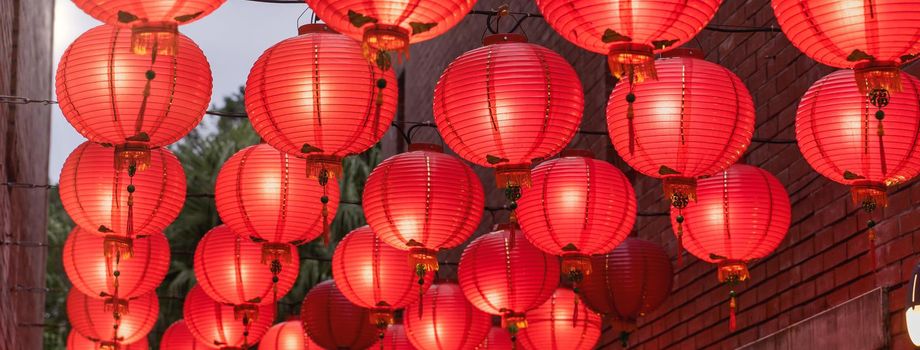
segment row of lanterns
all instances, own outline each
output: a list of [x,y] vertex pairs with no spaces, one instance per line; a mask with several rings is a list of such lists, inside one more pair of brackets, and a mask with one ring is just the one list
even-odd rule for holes
[[[457,282],[435,280],[438,251],[463,245],[478,227],[484,203],[483,187],[470,167],[438,146],[417,144],[381,163],[368,177],[362,201],[368,226],[354,230],[338,243],[333,259],[334,279],[311,288],[302,306],[301,320],[274,325],[276,300],[289,291],[300,268],[296,246],[327,235],[339,201],[337,181],[343,157],[367,151],[388,130],[396,110],[397,91],[390,53],[408,54],[408,45],[443,33],[460,21],[476,1],[426,2],[407,10],[383,0],[360,3],[306,0],[325,23],[302,26],[298,35],[270,47],[253,66],[245,89],[249,120],[265,142],[242,150],[227,161],[217,177],[215,202],[223,223],[201,239],[194,255],[197,284],[185,299],[184,320],[172,326],[162,342],[224,349],[281,346],[292,338],[327,348],[364,348],[375,343],[428,349],[503,348],[513,342],[526,348],[592,348],[600,334],[601,312],[625,335],[635,328],[636,318],[654,309],[669,294],[672,274],[667,254],[649,242],[627,238],[636,217],[635,193],[623,172],[583,151],[562,151],[579,127],[584,103],[580,79],[563,57],[514,33],[493,35],[449,65],[436,85],[433,107],[435,121],[446,145],[466,161],[495,170],[496,184],[506,193],[511,220],[468,244],[459,263]],[[75,287],[68,297],[68,314],[76,332],[72,344],[88,340],[105,348],[123,348],[146,337],[156,319],[159,304],[153,290],[169,268],[168,244],[162,232],[177,216],[186,196],[182,164],[165,148],[197,125],[207,107],[211,89],[210,71],[204,53],[176,27],[207,15],[224,1],[74,1],[105,24],[90,30],[68,47],[57,70],[57,95],[64,115],[89,141],[78,147],[65,162],[60,185],[65,208],[77,224],[64,249],[65,268]],[[675,49],[695,36],[717,12],[720,0],[650,0],[643,6],[616,0],[536,1],[550,25],[572,43],[607,56],[611,72],[623,82],[614,89],[607,107],[608,131],[618,154],[639,173],[662,179],[676,238],[694,256],[717,265],[718,280],[732,286],[749,278],[747,262],[765,257],[781,243],[790,223],[790,202],[782,184],[764,169],[737,163],[752,139],[755,118],[752,98],[738,77],[691,50]],[[845,69],[820,80],[805,94],[797,112],[796,135],[805,158],[821,174],[852,187],[853,200],[869,213],[886,203],[885,190],[920,173],[914,151],[920,142],[918,80],[897,68],[917,55],[920,43],[895,33],[917,27],[893,5],[870,5],[871,16],[850,17],[889,35],[833,27],[841,18],[866,9],[862,6],[835,11],[817,1],[772,1],[780,23],[794,44],[817,61]],[[734,330],[736,302],[734,290],[730,291],[730,327]],[[491,315],[501,317],[502,328],[491,327]],[[869,242],[874,242],[874,221],[868,220]],[[394,323],[403,308],[402,326]],[[563,276],[571,287],[559,287]]]

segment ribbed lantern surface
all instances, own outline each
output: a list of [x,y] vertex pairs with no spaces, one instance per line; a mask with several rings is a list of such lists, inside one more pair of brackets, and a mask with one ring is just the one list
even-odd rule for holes
[[131,299],[153,291],[163,280],[170,266],[170,250],[168,241],[162,233],[155,233],[133,241],[134,258],[116,262],[112,259],[106,259],[104,252],[104,238],[75,226],[68,236],[63,247],[62,261],[66,275],[76,289],[88,296],[96,298],[107,298],[116,294],[114,271],[118,270],[117,285],[117,297],[125,299]]
[[67,296],[66,305],[68,319],[73,329],[86,338],[110,343],[117,342],[121,344],[128,344],[145,341],[147,335],[152,329],[156,322],[159,312],[159,304],[157,294],[152,292],[130,300],[128,311],[121,314],[119,328],[112,330],[115,323],[112,309],[102,300],[82,294],[76,289],[71,289]]
[[[189,23],[208,15],[222,5],[227,0],[73,0],[74,3],[92,17],[111,25],[141,25],[161,22],[172,23],[176,25]],[[133,17],[137,17],[135,20],[127,21]]]
[[503,328],[494,326],[490,330],[488,336],[473,350],[513,350],[515,347],[513,342],[512,342],[510,333]]
[[371,349],[400,350],[417,350],[417,348],[411,344],[407,336],[404,324],[395,324],[389,326],[383,339],[368,348]]
[[306,295],[301,308],[301,318],[307,335],[317,344],[327,349],[366,349],[378,340],[376,328],[370,322],[370,311],[353,304],[338,290],[334,280],[327,280],[314,286]]
[[179,350],[207,350],[216,349],[218,347],[203,343],[196,339],[189,329],[184,319],[179,319],[167,328],[160,342],[162,349]]
[[326,167],[334,174],[340,173],[342,157],[363,152],[377,143],[389,128],[396,111],[397,97],[397,84],[393,70],[382,71],[363,57],[360,45],[349,37],[334,32],[319,24],[301,27],[301,35],[284,40],[265,51],[252,67],[246,86],[246,108],[253,127],[265,141],[283,152],[308,159],[314,172]]
[[[518,338],[518,342],[525,350],[588,350],[594,348],[601,334],[601,317],[589,309],[582,303],[576,301],[577,296],[571,289],[559,287],[549,299],[540,306],[528,313],[528,327],[521,332]],[[573,313],[573,304],[575,309]]]
[[210,298],[222,303],[237,305],[272,303],[281,298],[291,289],[299,272],[299,258],[297,249],[293,249],[291,263],[283,267],[277,275],[278,279],[277,283],[273,283],[273,274],[269,265],[263,263],[263,252],[260,245],[235,234],[225,225],[220,225],[207,232],[199,241],[194,254],[194,271],[199,286]]
[[258,350],[322,350],[319,346],[312,342],[305,333],[301,320],[290,320],[278,323],[271,327],[259,343]]
[[485,167],[496,168],[498,187],[528,186],[530,165],[534,161],[550,157],[560,151],[572,138],[581,121],[584,104],[582,86],[577,73],[565,59],[553,51],[539,45],[527,43],[526,37],[514,34],[499,34],[486,38],[485,46],[466,52],[451,63],[440,77],[434,92],[433,115],[439,131],[447,145],[464,159]]
[[[68,350],[103,350],[102,346],[97,342],[86,338],[81,335],[75,330],[71,330],[68,335],[67,339],[66,348]],[[145,350],[149,349],[149,345],[145,338],[135,343],[129,344],[119,344],[119,350]],[[184,349],[176,349],[180,350]]]
[[491,316],[475,307],[465,298],[463,290],[458,284],[450,282],[435,283],[423,296],[423,302],[418,305],[411,304],[405,308],[404,322],[409,340],[416,348],[430,350],[453,350],[472,349],[484,340],[488,334],[491,327]]
[[189,330],[197,340],[205,344],[212,344],[219,348],[240,348],[257,343],[265,334],[274,321],[276,304],[269,304],[258,306],[257,318],[251,319],[247,336],[243,336],[246,329],[243,317],[237,317],[234,306],[213,300],[203,291],[201,287],[196,285],[189,292],[184,302],[183,316]]

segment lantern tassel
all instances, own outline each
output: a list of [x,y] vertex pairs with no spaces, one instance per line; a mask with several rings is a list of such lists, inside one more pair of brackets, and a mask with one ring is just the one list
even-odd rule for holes
[[272,259],[270,266],[270,270],[272,274],[273,299],[273,303],[276,303],[278,299],[277,297],[278,291],[279,274],[282,272],[282,265],[280,259]]
[[736,306],[737,308],[735,293],[733,290],[730,293],[730,301],[729,308],[730,306],[729,325],[730,331],[735,331],[737,327],[736,312]]
[[418,293],[419,293],[418,304],[418,318],[421,319],[423,315],[423,300],[424,290],[425,278],[427,271],[427,267],[423,264],[415,264],[415,273],[418,278],[417,282],[419,286]]
[[321,212],[322,218],[322,235],[324,244],[327,248],[330,242],[329,231],[328,209],[328,205],[329,199],[327,192],[327,187],[330,173],[327,169],[323,168],[320,172],[318,178],[318,182],[323,189],[323,194],[320,199],[322,206]]
[[629,345],[628,339],[629,340],[630,333],[626,331],[621,331],[619,335],[619,339],[622,347],[626,349]]
[[877,268],[877,263],[876,242],[877,234],[875,228],[870,228],[868,231],[868,235],[870,255],[870,261],[872,268],[873,272],[875,272]]
[[677,236],[678,240],[677,253],[677,263],[678,267],[683,267],[683,258],[682,260],[683,252],[683,224],[685,220],[684,216],[682,214],[682,208],[678,208],[678,214],[675,219],[675,221],[677,224]]
[[632,76],[630,76],[629,87],[629,91],[626,96],[626,100],[628,105],[626,115],[628,123],[628,137],[629,141],[628,150],[630,155],[634,154],[635,148],[636,140],[634,121],[634,103],[636,99],[633,89]]

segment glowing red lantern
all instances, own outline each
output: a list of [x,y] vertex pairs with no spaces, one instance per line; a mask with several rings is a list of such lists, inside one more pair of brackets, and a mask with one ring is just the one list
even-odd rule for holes
[[[350,232],[338,244],[332,257],[332,273],[339,291],[354,304],[371,310],[371,321],[381,333],[386,331],[388,325],[393,324],[393,311],[402,308],[419,299],[422,293],[430,287],[434,274],[428,274],[421,279],[417,278],[412,270],[406,269],[406,262],[409,256],[407,251],[394,248],[380,240],[368,226],[362,226]],[[416,287],[417,281],[422,283]]]
[[84,142],[73,151],[65,162],[60,175],[60,195],[64,208],[75,223],[85,230],[105,236],[105,253],[108,258],[118,256],[123,260],[132,257],[132,241],[139,235],[160,234],[178,215],[184,203],[186,190],[185,175],[181,164],[171,152],[164,148],[151,150],[148,171],[134,173],[130,170],[120,170],[115,167],[117,161],[111,149],[91,142]]
[[234,348],[247,349],[249,345],[257,343],[265,334],[274,321],[276,305],[272,304],[260,305],[253,318],[246,314],[240,315],[234,306],[211,299],[198,284],[189,291],[184,302],[183,315],[189,330],[198,341],[222,349],[229,349]]
[[[537,308],[528,313],[529,326],[521,332],[519,339],[523,348],[530,350],[556,350],[560,349],[573,350],[589,350],[594,348],[601,334],[601,318],[582,303],[576,303],[577,295],[570,289],[559,287],[550,299]],[[575,311],[573,314],[572,307],[575,302]]]
[[307,159],[310,175],[317,179],[322,171],[333,177],[340,175],[342,158],[349,155],[361,153],[376,144],[389,128],[396,111],[397,97],[397,85],[394,73],[390,70],[382,70],[369,63],[362,55],[360,46],[352,39],[332,31],[321,24],[301,26],[299,36],[287,39],[266,50],[251,69],[245,91],[246,108],[253,127],[265,141],[283,152]]
[[300,320],[291,320],[276,324],[270,328],[259,344],[258,350],[320,350],[321,348],[310,340],[305,334],[303,325]]
[[636,83],[655,79],[654,54],[664,52],[680,46],[690,40],[702,30],[717,12],[722,0],[654,0],[638,2],[627,0],[536,0],[537,5],[551,27],[569,41],[587,50],[607,56],[611,73],[618,78],[630,77],[628,81]]
[[327,280],[314,286],[306,295],[301,308],[301,316],[307,335],[317,344],[327,349],[365,349],[378,340],[376,328],[368,322],[370,318],[370,311],[353,304],[338,290],[334,280]]
[[[769,172],[750,165],[737,164],[713,176],[699,181],[697,189],[697,202],[687,207],[684,211],[689,220],[683,224],[686,248],[690,253],[707,262],[718,264],[718,280],[727,283],[730,287],[749,278],[747,262],[767,256],[779,245],[787,233],[791,218],[791,210],[789,198],[782,184]],[[735,294],[733,289],[730,293],[730,329],[735,329]],[[678,226],[676,211],[671,210],[672,223],[676,231]]]
[[601,255],[592,256],[591,262],[594,273],[586,278],[580,289],[580,295],[585,304],[591,309],[601,314],[612,324],[614,331],[618,332],[625,348],[630,333],[636,329],[637,319],[658,308],[671,292],[673,273],[670,258],[661,246],[646,240],[628,237],[611,252]]
[[463,291],[457,283],[436,283],[422,297],[424,301],[417,305],[406,306],[404,322],[409,340],[417,349],[443,350],[450,349],[457,350],[473,348],[484,340],[488,334],[491,327],[491,316],[470,304],[465,297]]
[[433,115],[439,131],[447,145],[461,157],[480,166],[495,168],[497,186],[502,187],[529,187],[531,163],[555,155],[570,141],[580,124],[584,104],[582,86],[578,76],[569,63],[557,53],[539,45],[527,43],[526,37],[516,34],[498,34],[485,38],[483,47],[466,52],[450,64],[439,79],[434,94]]
[[201,342],[197,340],[188,328],[185,320],[181,319],[172,324],[165,332],[160,342],[162,349],[179,350],[207,350],[214,349],[215,347]]
[[511,230],[521,230],[513,224],[498,225],[496,231],[483,235],[471,242],[463,252],[458,267],[458,279],[464,293],[473,306],[490,314],[502,316],[502,326],[508,328],[513,337],[519,329],[527,327],[525,312],[537,307],[550,297],[559,283],[559,264],[557,258],[541,251],[528,242],[521,234],[512,234]]
[[920,31],[920,23],[916,20],[920,12],[920,1],[915,0],[901,1],[871,1],[867,2],[827,0],[772,0],[772,6],[778,22],[786,36],[795,46],[811,58],[823,64],[839,68],[855,68],[855,82],[863,94],[879,88],[895,93],[901,91],[900,66],[920,56],[920,41],[912,34]]
[[634,191],[629,181],[623,173],[607,162],[593,159],[593,154],[587,151],[565,151],[560,158],[543,162],[532,171],[533,187],[523,191],[517,214],[524,234],[533,245],[545,252],[562,257],[562,272],[575,284],[592,273],[590,255],[603,253],[611,250],[626,238],[632,230],[636,215],[636,200]]
[[102,25],[89,30],[74,41],[60,59],[56,79],[57,100],[63,114],[76,130],[91,141],[115,146],[119,167],[136,164],[142,171],[150,161],[150,149],[168,145],[182,138],[199,123],[210,102],[212,83],[209,65],[203,53],[191,39],[180,35],[178,41],[179,50],[174,56],[160,57],[153,53],[151,57],[132,54],[129,49],[132,45],[129,31],[118,27]]
[[362,201],[367,222],[380,239],[392,246],[410,252],[409,264],[420,278],[428,271],[438,270],[437,255],[438,249],[454,247],[464,242],[477,228],[483,212],[484,200],[483,188],[477,176],[471,168],[455,157],[444,154],[440,146],[425,144],[411,144],[408,152],[390,157],[378,165],[367,178]]
[[378,348],[388,350],[417,350],[417,348],[411,344],[407,337],[405,329],[402,324],[392,324],[387,329],[384,338],[368,349]]
[[[86,338],[81,335],[75,330],[71,330],[68,335],[66,347],[67,350],[105,350],[104,346],[98,342]],[[141,340],[131,344],[119,344],[118,349],[121,350],[149,350],[149,343],[145,340]],[[184,349],[176,349],[180,350]]]
[[152,291],[162,282],[169,269],[170,261],[170,248],[166,238],[161,232],[134,239],[134,258],[127,260],[106,259],[104,252],[104,238],[84,230],[76,226],[68,236],[64,244],[62,260],[65,272],[75,288],[90,297],[120,300],[130,300]]
[[[125,305],[116,305],[82,294],[77,289],[73,289],[67,294],[66,307],[68,319],[74,330],[84,337],[98,342],[101,348],[114,348],[121,344],[130,344],[144,341],[147,335],[152,329],[157,319],[159,311],[159,305],[157,295],[152,292],[130,300],[130,309]],[[119,320],[115,321],[116,315]]]
[[514,350],[515,346],[508,331],[500,327],[492,327],[489,332],[488,336],[474,350]]

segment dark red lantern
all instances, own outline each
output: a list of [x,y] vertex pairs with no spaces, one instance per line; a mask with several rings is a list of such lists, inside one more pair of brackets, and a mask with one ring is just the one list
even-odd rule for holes
[[378,341],[375,345],[371,346],[370,349],[374,349],[376,348],[388,350],[417,350],[417,348],[411,344],[407,337],[405,329],[402,324],[394,324],[389,326],[383,339]]
[[[100,342],[91,340],[84,337],[74,330],[71,330],[68,335],[66,346],[66,350],[107,350],[105,346],[100,344]],[[145,339],[131,344],[119,344],[118,349],[121,350],[149,350],[149,344]],[[182,349],[175,349],[178,350],[184,350]]]
[[557,258],[541,251],[528,242],[521,234],[512,234],[512,230],[521,230],[514,224],[498,225],[496,231],[483,235],[471,242],[463,252],[458,267],[458,279],[464,293],[473,306],[490,314],[502,316],[502,325],[514,336],[518,330],[528,327],[524,313],[535,308],[549,298],[559,283],[559,264]]
[[489,332],[488,336],[474,350],[514,350],[515,346],[508,331],[501,327],[492,327]]
[[601,255],[592,256],[591,261],[593,273],[586,278],[580,289],[580,295],[585,304],[591,309],[603,315],[613,325],[613,330],[619,334],[624,346],[628,345],[628,335],[636,329],[637,319],[658,308],[669,295],[672,287],[673,273],[670,258],[661,246],[646,240],[634,238],[627,238],[611,252]]
[[341,171],[343,157],[363,152],[376,144],[389,128],[396,111],[398,90],[395,75],[391,70],[380,70],[364,58],[359,44],[350,38],[332,31],[320,23],[301,27],[299,36],[287,39],[266,50],[251,69],[245,91],[246,108],[253,127],[266,142],[287,154],[307,158],[310,175],[316,179],[324,170],[330,177],[337,177]]
[[56,79],[57,100],[63,114],[76,130],[91,141],[114,146],[119,168],[137,163],[139,170],[144,170],[150,160],[150,149],[168,145],[181,139],[200,122],[211,98],[212,80],[208,62],[203,53],[191,39],[179,34],[178,51],[174,56],[161,57],[154,53],[147,55],[136,55],[131,52],[132,43],[131,30],[104,25],[91,29],[74,41],[60,59]]
[[916,20],[920,12],[920,0],[896,1],[871,1],[805,0],[773,0],[772,5],[777,21],[789,40],[809,57],[823,64],[839,68],[855,68],[855,83],[863,94],[879,88],[895,93],[901,91],[900,66],[920,56],[920,44],[915,33],[920,32],[920,21]]
[[483,212],[484,200],[483,189],[478,177],[471,168],[455,157],[443,153],[440,146],[425,144],[411,144],[408,152],[390,157],[378,165],[367,178],[362,200],[365,216],[369,225],[381,240],[396,248],[410,251],[409,264],[421,279],[426,271],[438,270],[437,255],[438,249],[454,247],[466,241],[478,226]]
[[128,344],[143,342],[155,324],[159,313],[159,305],[156,293],[152,292],[130,300],[130,309],[125,305],[113,305],[105,301],[82,294],[76,289],[72,289],[68,294],[66,302],[67,315],[71,326],[82,336],[98,343],[100,347],[109,349],[116,348],[121,344]]
[[258,350],[319,350],[323,349],[316,345],[306,334],[302,322],[295,319],[276,324],[270,328],[259,344]]
[[68,235],[63,248],[62,261],[65,272],[75,288],[90,297],[117,300],[129,300],[151,292],[162,282],[169,269],[170,261],[170,251],[169,244],[165,236],[159,233],[144,236],[134,240],[134,258],[122,261],[118,259],[107,259],[104,253],[104,238],[84,230],[76,226]]
[[450,282],[434,284],[422,297],[424,301],[417,305],[408,305],[405,310],[404,322],[409,341],[418,349],[435,350],[460,350],[473,348],[483,341],[488,334],[491,327],[491,316],[475,307],[465,298],[463,290],[458,284]]
[[189,292],[184,302],[183,314],[187,327],[197,340],[205,344],[209,344],[220,349],[246,349],[251,345],[257,343],[265,334],[274,321],[276,308],[275,304],[260,305],[252,318],[249,314],[239,314],[234,306],[211,299],[200,286],[196,285]]
[[451,63],[443,73],[435,88],[433,110],[434,119],[445,143],[461,157],[480,166],[496,169],[496,185],[500,187],[528,187],[530,183],[530,166],[534,160],[540,161],[557,153],[570,141],[580,124],[584,104],[582,86],[577,73],[564,58],[553,51],[539,45],[528,43],[526,37],[516,34],[498,34],[485,38],[483,47],[466,52]]
[[[594,348],[601,334],[601,317],[590,310],[582,303],[576,303],[577,295],[571,289],[559,287],[549,299],[540,306],[528,313],[528,327],[522,331],[519,337],[522,348],[529,350],[589,350]],[[573,314],[572,307],[575,302],[575,311]]]
[[215,349],[215,347],[201,342],[195,338],[188,328],[185,320],[181,319],[172,324],[165,332],[160,342],[162,349],[179,350],[206,350]]
[[536,0],[537,5],[551,27],[569,41],[587,50],[607,56],[611,73],[619,79],[627,78],[634,83],[655,79],[654,55],[679,47],[697,35],[715,15],[723,0],[651,0],[638,2],[629,0]]
[[306,295],[301,308],[301,318],[307,335],[317,344],[327,349],[352,349],[356,350],[365,349],[378,340],[375,326],[368,322],[371,314],[369,310],[353,304],[338,290],[334,280],[327,280],[314,286]]

